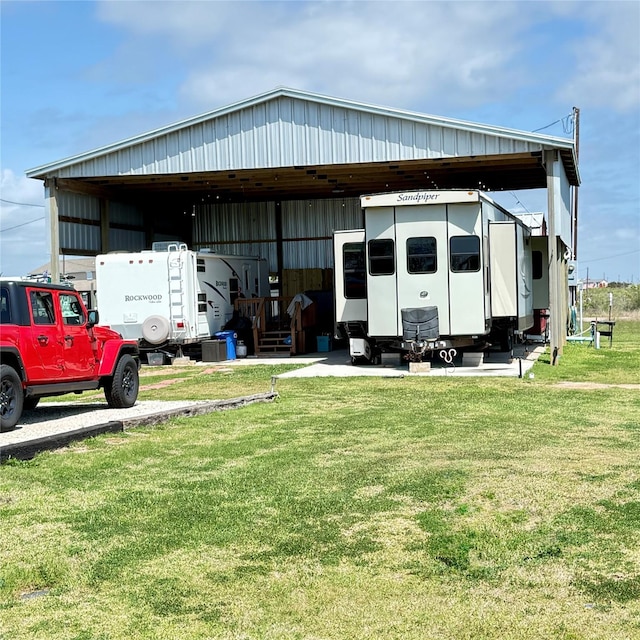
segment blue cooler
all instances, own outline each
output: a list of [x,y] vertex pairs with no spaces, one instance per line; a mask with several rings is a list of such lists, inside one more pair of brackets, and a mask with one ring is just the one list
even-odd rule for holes
[[216,338],[223,339],[226,341],[227,360],[232,360],[236,359],[236,353],[237,333],[233,331],[222,331],[214,334]]

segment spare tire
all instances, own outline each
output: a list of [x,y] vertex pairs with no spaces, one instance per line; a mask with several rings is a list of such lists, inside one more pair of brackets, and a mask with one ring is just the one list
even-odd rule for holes
[[153,315],[144,320],[142,327],[142,334],[144,339],[151,344],[159,344],[165,342],[169,336],[170,328],[169,320],[163,316]]

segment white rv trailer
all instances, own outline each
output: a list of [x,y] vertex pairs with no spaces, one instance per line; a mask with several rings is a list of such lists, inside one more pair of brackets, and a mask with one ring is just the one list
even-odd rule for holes
[[126,338],[138,339],[142,349],[154,350],[160,348],[176,352],[183,347],[206,340],[218,332],[232,319],[235,299],[239,297],[263,297],[269,295],[268,266],[266,260],[255,257],[224,255],[203,251],[197,252],[189,250],[186,244],[174,242],[153,243],[152,250],[133,253],[110,253],[96,256],[97,301],[101,323],[108,325]]
[[436,351],[459,349],[485,346],[491,341],[499,341],[502,348],[508,351],[514,333],[524,331],[533,324],[531,249],[529,227],[477,190],[453,191],[414,191],[363,196],[360,201],[364,211],[365,229],[334,232],[336,336],[349,339],[350,353],[354,364],[359,360],[376,361],[383,351],[407,352],[409,358],[417,360]]

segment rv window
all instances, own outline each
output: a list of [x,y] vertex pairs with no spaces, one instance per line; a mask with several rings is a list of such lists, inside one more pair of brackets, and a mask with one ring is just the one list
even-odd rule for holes
[[239,297],[240,293],[239,282],[237,278],[229,278],[229,286],[230,304],[233,305],[236,299]]
[[543,266],[542,251],[532,251],[532,276],[533,280],[538,280],[542,278],[543,272]]
[[480,267],[480,242],[478,236],[455,236],[450,238],[450,267],[452,272],[472,272],[479,271]]
[[347,299],[362,299],[366,298],[366,281],[365,258],[365,245],[363,241],[358,243],[344,243],[343,248],[344,282],[344,297]]
[[198,304],[198,312],[201,313],[206,313],[207,309],[206,293],[199,293],[197,294]]
[[408,273],[435,273],[437,269],[437,264],[436,239],[433,237],[416,237],[407,239],[406,247],[407,253],[407,269]]
[[372,275],[394,275],[395,269],[394,240],[389,239],[382,239],[380,240],[371,240],[368,245],[369,253],[369,273]]
[[202,258],[197,258],[197,272],[204,272],[206,271],[205,264],[205,260]]

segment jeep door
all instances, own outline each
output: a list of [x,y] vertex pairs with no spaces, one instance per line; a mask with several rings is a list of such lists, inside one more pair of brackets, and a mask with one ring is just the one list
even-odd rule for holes
[[30,327],[24,327],[27,335],[26,345],[26,354],[23,359],[29,383],[38,383],[55,382],[61,378],[63,370],[63,356],[58,323],[60,315],[55,298],[55,291],[33,288],[28,288],[29,311],[31,315]]
[[63,361],[63,376],[65,380],[78,380],[94,378],[96,372],[96,359],[93,347],[95,343],[87,328],[87,314],[76,292],[58,292],[58,303],[61,320],[61,338]]

